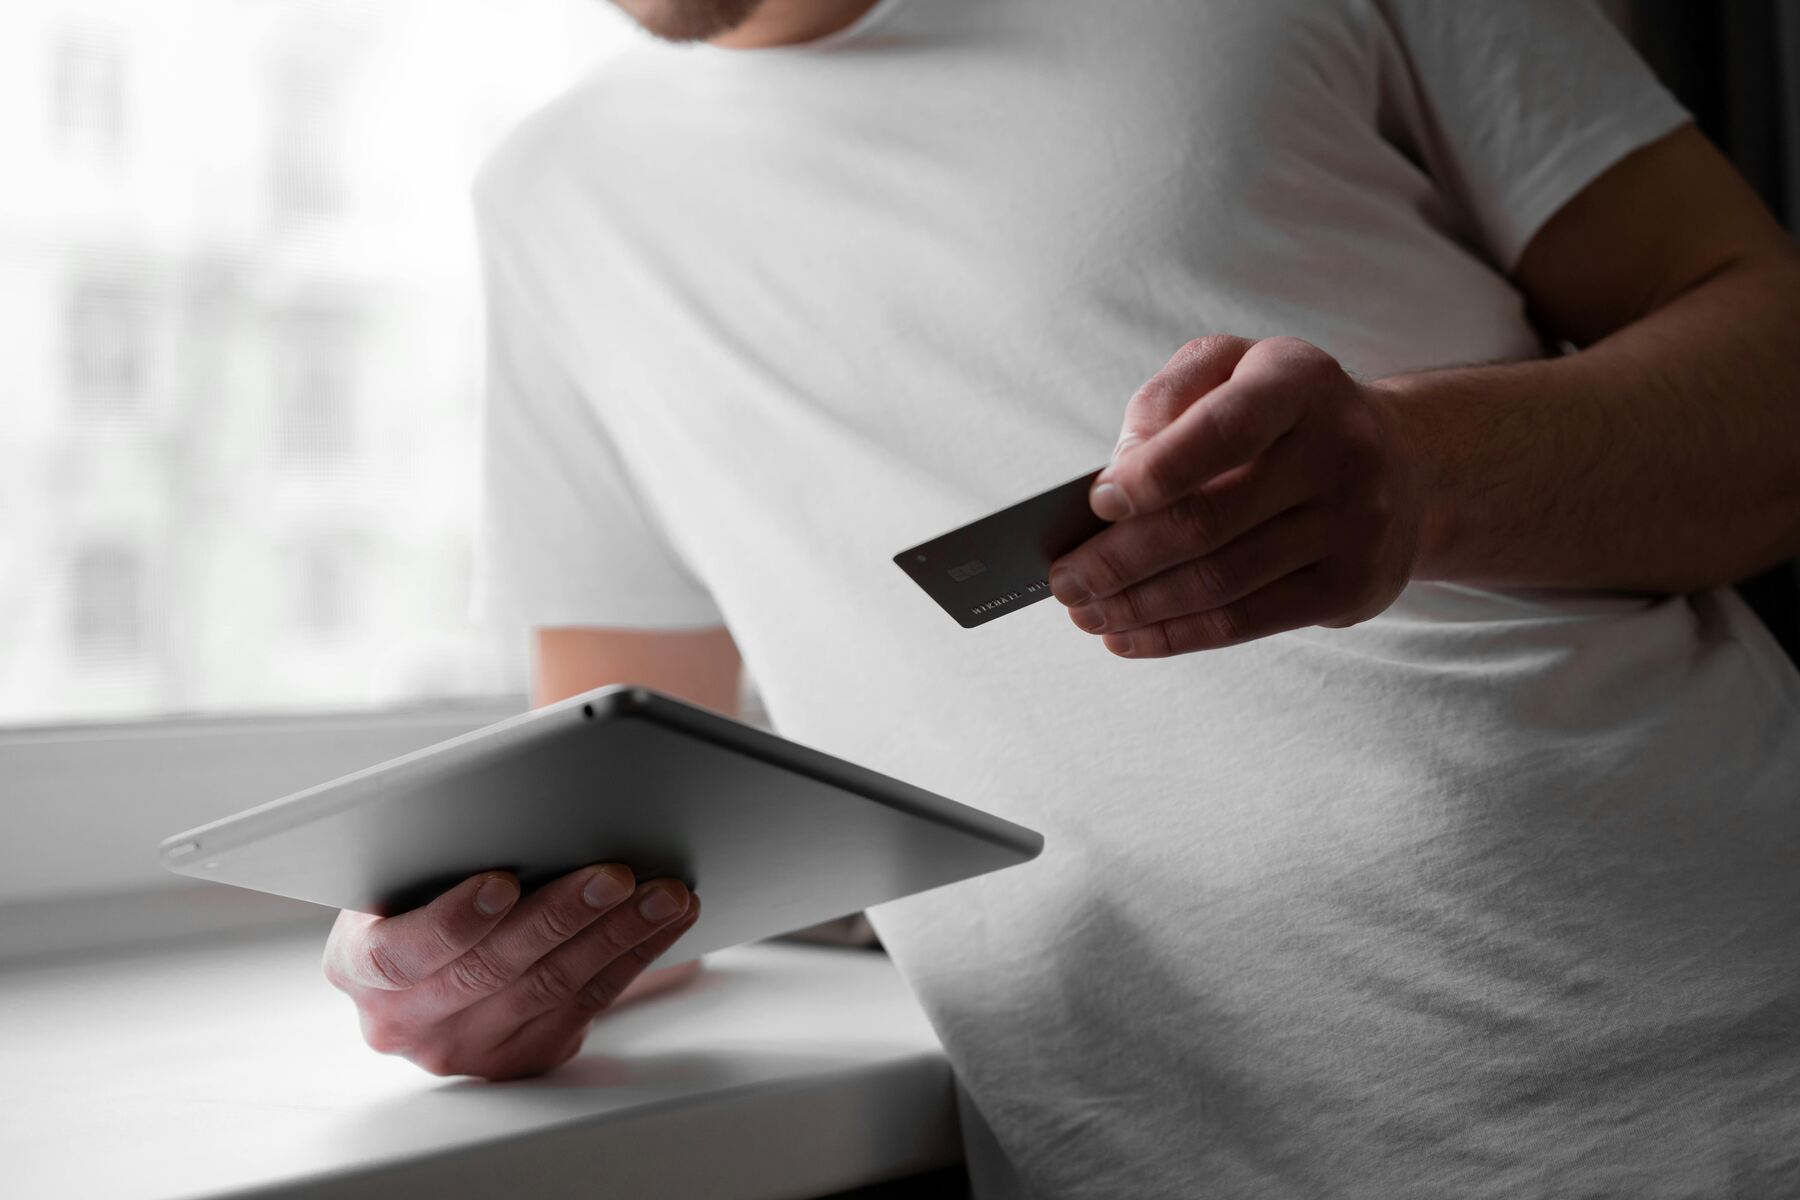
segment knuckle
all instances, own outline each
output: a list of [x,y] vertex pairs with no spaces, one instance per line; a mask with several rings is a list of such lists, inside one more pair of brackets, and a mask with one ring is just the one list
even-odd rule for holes
[[1121,548],[1115,541],[1102,539],[1094,543],[1089,554],[1080,568],[1087,584],[1096,596],[1106,597],[1116,591],[1124,584],[1124,563],[1121,553]]
[[603,947],[601,958],[609,962],[637,944],[653,932],[653,925],[640,914],[636,905],[644,898],[645,885],[641,885],[628,902],[601,922],[593,934],[599,946]]
[[1148,379],[1136,389],[1126,406],[1126,424],[1131,431],[1146,439],[1168,424],[1183,407],[1183,400],[1169,377],[1162,371]]
[[547,905],[540,915],[538,925],[541,935],[551,944],[560,944],[575,936],[589,923],[586,917],[573,911],[570,907],[559,904]]
[[450,966],[451,980],[457,989],[468,993],[489,994],[499,990],[511,981],[509,972],[496,961],[491,954],[477,946],[453,960]]
[[1278,362],[1285,358],[1284,346],[1287,339],[1283,337],[1269,337],[1255,340],[1246,350],[1240,362],[1240,368],[1258,368]]
[[399,962],[384,939],[371,938],[364,944],[362,955],[372,982],[377,986],[395,990],[402,990],[413,986],[414,980],[410,972]]
[[1129,399],[1128,408],[1135,409],[1144,409],[1153,414],[1165,412],[1173,402],[1174,396],[1170,383],[1160,375],[1150,378],[1141,384]]
[[1127,493],[1141,504],[1153,504],[1178,494],[1181,486],[1180,464],[1176,458],[1168,454],[1151,452],[1140,455],[1136,460],[1136,480],[1122,481],[1136,486],[1126,486]]
[[1188,579],[1191,598],[1203,609],[1216,606],[1232,595],[1233,582],[1229,568],[1214,557],[1197,561],[1190,565]]
[[1314,365],[1323,370],[1332,371],[1336,369],[1336,360],[1324,349],[1306,340],[1292,336],[1285,336],[1282,340],[1284,347],[1297,358]]
[[1248,404],[1216,405],[1207,416],[1208,439],[1216,443],[1228,457],[1234,460],[1248,460],[1257,446],[1255,425]]
[[598,1013],[611,1006],[617,999],[629,981],[616,978],[614,972],[606,971],[599,974],[579,989],[574,998],[575,1007],[585,1013]]
[[1144,630],[1133,634],[1133,657],[1165,657],[1175,652],[1172,632],[1167,622],[1149,626]]
[[1220,515],[1217,501],[1205,495],[1195,494],[1167,510],[1163,519],[1168,534],[1173,541],[1184,548],[1197,549],[1208,546],[1216,535]]
[[1235,644],[1246,639],[1249,632],[1247,616],[1241,605],[1227,605],[1210,611],[1206,616],[1212,643],[1220,646]]
[[1285,359],[1310,371],[1317,362],[1331,363],[1331,359],[1322,349],[1303,339],[1289,335],[1280,335],[1263,340],[1259,345],[1267,354]]
[[1232,335],[1213,333],[1192,339],[1184,345],[1183,350],[1187,354],[1210,356],[1233,349],[1244,340]]
[[1140,446],[1153,434],[1155,430],[1146,430],[1141,427],[1147,423],[1141,420],[1128,424],[1122,429],[1111,454],[1116,459]]
[[1330,388],[1333,395],[1342,397],[1345,393],[1338,385],[1348,378],[1339,362],[1328,352],[1310,343],[1293,338],[1293,354],[1306,372],[1322,387]]
[[579,989],[581,981],[572,978],[566,966],[554,960],[542,960],[520,979],[521,1002],[530,1011],[534,1013],[555,1008],[567,1002]]
[[1121,592],[1107,600],[1102,606],[1102,613],[1105,619],[1103,628],[1118,629],[1130,629],[1144,622],[1146,610],[1144,588],[1132,588]]
[[446,922],[434,920],[428,923],[426,927],[437,957],[457,954],[464,948],[455,931]]

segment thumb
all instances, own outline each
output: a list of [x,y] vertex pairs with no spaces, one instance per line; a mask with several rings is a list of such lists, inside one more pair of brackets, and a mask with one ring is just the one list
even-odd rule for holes
[[1256,341],[1228,335],[1211,335],[1186,342],[1169,361],[1134,393],[1127,405],[1120,435],[1112,454],[1113,461],[1157,434],[1198,399],[1230,378],[1236,366]]

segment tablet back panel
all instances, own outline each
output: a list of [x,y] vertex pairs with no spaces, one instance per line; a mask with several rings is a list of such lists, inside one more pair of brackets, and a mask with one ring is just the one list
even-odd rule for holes
[[1037,833],[860,767],[639,688],[608,687],[168,839],[163,848],[165,865],[183,874],[327,905],[386,915],[412,908],[473,873],[498,867],[515,871],[526,890],[588,863],[622,861],[642,877],[679,876],[702,896],[702,917],[662,961],[670,964],[730,945],[787,932],[909,894],[1030,860],[1043,844]]

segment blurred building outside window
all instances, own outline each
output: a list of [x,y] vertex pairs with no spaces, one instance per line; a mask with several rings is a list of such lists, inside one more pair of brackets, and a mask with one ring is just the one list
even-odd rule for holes
[[88,154],[107,161],[117,157],[123,147],[126,126],[124,49],[107,29],[71,27],[57,33],[53,42],[51,79],[53,120],[58,143],[64,151]]
[[276,453],[286,466],[323,470],[352,454],[356,408],[356,319],[351,314],[326,310],[305,310],[277,316],[272,359],[276,377],[273,390],[278,412]]
[[606,2],[585,0],[5,0],[0,18],[0,329],[0,726],[85,720],[371,709],[523,692],[523,637],[471,624],[469,598],[482,356],[479,281],[468,188],[479,164],[510,127],[639,34]]
[[294,575],[292,590],[295,629],[302,635],[317,638],[338,637],[355,628],[358,567],[347,539],[328,536],[315,536],[300,544],[293,553]]
[[67,390],[74,412],[83,418],[132,414],[140,405],[146,380],[147,311],[134,279],[115,276],[77,277],[67,303]]
[[348,204],[348,128],[344,106],[344,68],[336,62],[330,45],[322,43],[274,62],[270,72],[268,159],[269,201],[274,212],[286,219],[324,218],[340,213]]
[[128,545],[104,544],[83,548],[73,560],[71,587],[71,647],[77,662],[112,665],[136,659],[142,652],[144,637],[144,595],[143,566],[140,555]]

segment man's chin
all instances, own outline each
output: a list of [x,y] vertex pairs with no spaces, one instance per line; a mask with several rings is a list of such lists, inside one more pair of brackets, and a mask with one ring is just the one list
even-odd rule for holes
[[704,41],[725,34],[738,27],[761,4],[763,0],[612,0],[615,4],[651,35],[670,42],[689,42]]

